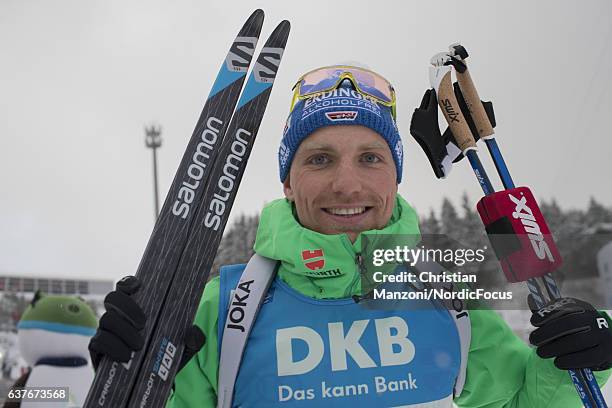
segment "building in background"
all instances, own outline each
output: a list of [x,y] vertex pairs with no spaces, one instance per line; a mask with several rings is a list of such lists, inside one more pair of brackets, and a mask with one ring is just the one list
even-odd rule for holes
[[57,278],[24,277],[0,275],[0,294],[8,292],[26,295],[33,294],[38,290],[50,294],[80,295],[84,298],[94,298],[103,297],[113,289],[113,281],[109,280],[81,280]]
[[98,316],[103,310],[103,299],[114,287],[114,282],[110,280],[91,280],[24,276],[0,275],[0,331],[16,331],[16,325],[23,311],[32,298],[35,292],[39,290],[47,294],[80,296],[92,307]]

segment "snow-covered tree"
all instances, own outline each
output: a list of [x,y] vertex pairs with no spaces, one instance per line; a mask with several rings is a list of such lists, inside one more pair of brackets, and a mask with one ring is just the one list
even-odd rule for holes
[[222,239],[212,268],[210,277],[218,275],[220,267],[224,265],[238,264],[247,262],[253,254],[253,249],[259,220],[258,216],[247,216],[242,213],[226,231]]
[[422,217],[420,223],[419,227],[422,234],[441,234],[441,229],[440,224],[434,212],[433,208],[431,208],[428,216]]
[[458,214],[453,204],[448,198],[444,197],[442,202],[441,211],[441,232],[448,235],[458,238],[460,232],[457,227],[460,219]]

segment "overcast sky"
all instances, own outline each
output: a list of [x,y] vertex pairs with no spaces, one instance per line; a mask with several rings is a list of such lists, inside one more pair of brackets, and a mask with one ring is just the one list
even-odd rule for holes
[[[461,193],[466,190],[474,204],[482,194],[467,162],[461,162],[447,180],[436,180],[424,154],[409,134],[410,117],[428,85],[427,68],[431,55],[460,40],[471,54],[468,62],[482,98],[494,100],[500,145],[517,184],[529,184],[540,200],[556,198],[563,208],[585,208],[590,196],[612,206],[608,164],[612,150],[609,120],[612,110],[610,71],[612,2],[606,1],[474,1],[458,3],[453,1],[187,1],[52,1],[0,0],[0,274],[8,274],[115,279],[135,271],[153,226],[151,151],[144,148],[144,125],[153,121],[163,125],[163,146],[159,154],[160,189],[163,200],[221,62],[244,19],[258,6],[267,13],[262,39],[283,19],[291,20],[292,30],[272,95],[232,214],[259,212],[264,203],[282,195],[275,155],[289,107],[292,85],[301,73],[316,67],[349,60],[363,63],[387,77],[397,89],[399,124],[405,147],[404,179],[399,190],[421,215],[439,206],[444,194],[458,203]],[[481,157],[491,165],[484,148]]]

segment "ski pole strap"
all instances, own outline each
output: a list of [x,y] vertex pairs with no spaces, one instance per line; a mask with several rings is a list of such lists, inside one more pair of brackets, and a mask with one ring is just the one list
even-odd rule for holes
[[[438,120],[438,106],[434,90],[430,88],[426,90],[421,102],[420,106],[416,108],[411,118],[410,133],[422,148],[428,159],[437,178],[444,178],[450,170],[446,168],[445,161],[453,162],[454,157],[448,158],[449,154],[447,146],[452,136],[450,131],[445,132],[444,139],[440,131]],[[457,150],[456,155],[461,156],[461,152]]]
[[[429,87],[423,97],[420,106],[416,108],[412,116],[410,127],[410,133],[419,144],[425,153],[437,178],[446,178],[452,169],[452,164],[459,161],[464,157],[456,142],[450,127],[447,127],[443,134],[440,130],[438,118],[438,104],[435,91]],[[461,110],[476,142],[480,139],[479,135],[457,82],[453,86],[455,95]],[[493,127],[495,127],[495,117],[492,103],[488,101],[480,101]]]
[[504,273],[509,282],[521,282],[532,278],[544,276],[560,267],[562,259],[554,240],[536,201],[529,188],[525,187],[520,187],[493,193],[482,198],[477,204],[477,208],[484,225],[492,246],[501,263]]
[[[246,266],[236,288],[230,295],[230,302],[228,306],[228,312],[222,337],[219,364],[217,408],[231,408],[235,383],[240,366],[245,346],[257,314],[271,283],[275,276],[277,261],[254,254]],[[232,322],[232,312],[238,306],[245,315],[238,326]],[[244,297],[240,294],[241,289],[246,289],[248,296]]]

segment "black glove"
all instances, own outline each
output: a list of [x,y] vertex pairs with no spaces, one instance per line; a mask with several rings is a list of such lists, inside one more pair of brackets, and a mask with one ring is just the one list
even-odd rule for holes
[[104,299],[104,303],[106,311],[100,319],[99,326],[89,345],[89,349],[93,365],[96,369],[103,356],[107,356],[115,361],[128,362],[133,351],[141,350],[144,344],[144,337],[141,331],[145,327],[146,317],[139,305],[135,302],[131,295],[137,292],[140,287],[140,281],[134,276],[126,276],[117,283],[116,290],[109,293]]
[[605,318],[589,303],[573,298],[561,298],[550,301],[539,310],[530,294],[528,301],[533,314],[530,321],[533,326],[538,327],[529,336],[530,343],[537,347],[536,352],[542,358],[548,358],[555,357],[554,363],[556,367],[563,370],[589,368],[595,371],[604,370],[612,367],[612,333]]
[[[130,360],[132,352],[141,350],[144,345],[144,335],[143,331],[146,321],[146,316],[140,307],[131,296],[138,291],[141,285],[139,280],[134,276],[126,276],[117,283],[116,290],[109,293],[104,301],[106,311],[100,320],[98,329],[88,345],[93,365],[96,370],[103,356],[107,356],[115,361],[126,362]],[[200,350],[205,341],[205,336],[197,326],[191,326],[185,334],[185,349],[178,367],[178,371],[185,365],[192,356]]]

